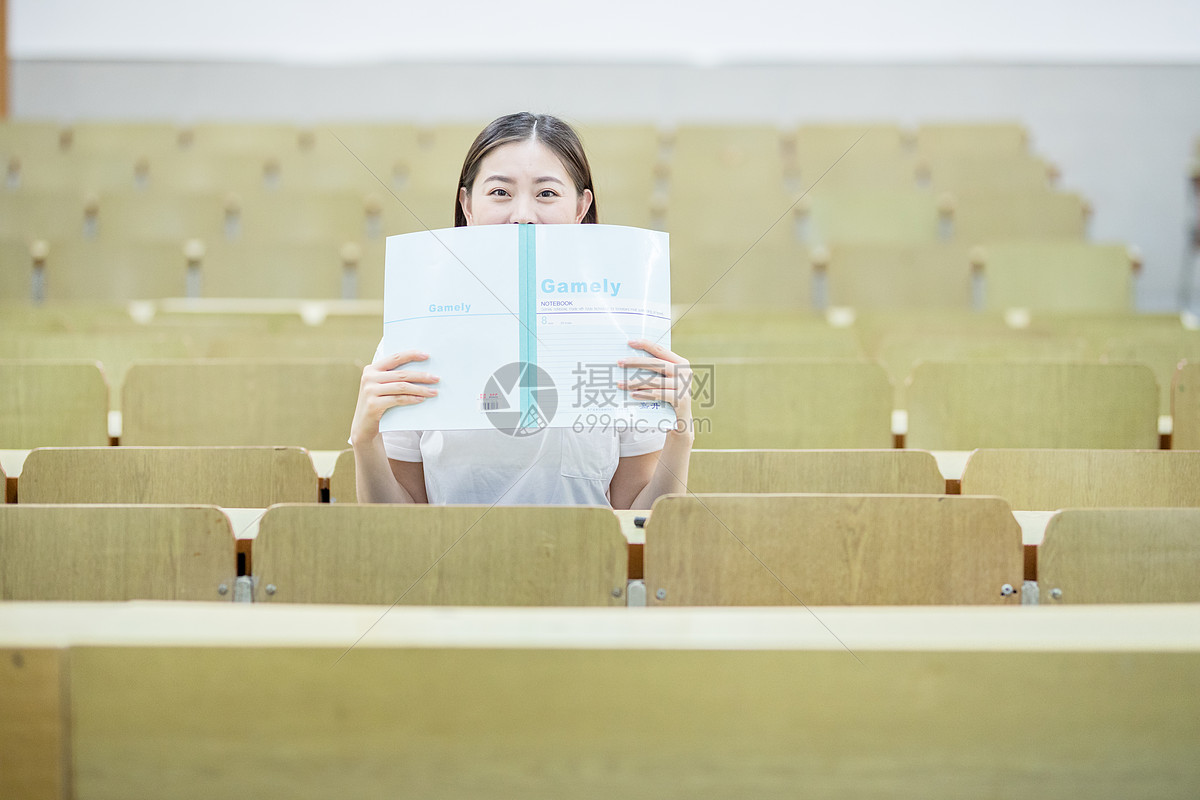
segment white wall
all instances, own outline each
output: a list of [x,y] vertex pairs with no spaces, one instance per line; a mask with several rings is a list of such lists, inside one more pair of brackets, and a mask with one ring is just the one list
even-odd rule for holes
[[1200,63],[1200,4],[1194,0],[768,0],[602,0],[588,4],[539,0],[472,0],[401,2],[374,0],[10,0],[10,52],[15,59],[127,59],[279,61],[301,63],[419,60],[528,62],[659,62],[703,64],[785,61],[933,61],[1145,63]]

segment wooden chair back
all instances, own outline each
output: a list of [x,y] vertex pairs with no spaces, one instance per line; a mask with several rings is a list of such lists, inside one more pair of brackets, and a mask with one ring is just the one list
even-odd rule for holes
[[122,444],[190,446],[236,445],[297,446],[320,450],[340,450],[345,447],[362,371],[353,360],[298,360],[280,361],[231,359],[222,361],[140,362],[130,366],[123,391]]
[[1200,507],[1200,451],[1049,449],[980,449],[971,454],[962,474],[961,491],[963,495],[988,495],[1004,497],[1014,509],[1047,511],[1077,507]]
[[697,493],[768,493],[791,492],[816,493],[937,494],[945,492],[945,482],[932,455],[923,451],[888,449],[884,450],[693,450],[689,466],[688,490]]
[[318,479],[310,455],[299,447],[119,447],[95,448],[45,448],[34,450],[25,461],[19,485],[21,503],[80,503],[207,504],[236,508],[262,508],[282,502],[315,502],[319,500]]
[[155,505],[41,505],[11,504],[0,506],[0,599],[35,601],[111,601],[141,599],[211,601],[232,600],[234,579],[237,575],[234,537],[229,519],[216,507]]
[[108,444],[109,388],[99,363],[86,361],[0,360],[0,449],[31,449],[43,446],[103,446]]
[[1200,449],[1200,361],[1181,364],[1175,375],[1172,386],[1171,408],[1173,424],[1172,447],[1176,449]]
[[1154,509],[1109,509],[1069,509],[1058,512],[1050,519],[1038,556],[1039,601],[1043,604],[1200,602],[1200,582],[1195,578],[1200,572],[1200,508]]
[[1126,246],[1078,241],[1033,241],[995,243],[983,246],[977,254],[985,282],[984,307],[992,311],[1018,307],[1041,311],[1070,312],[1129,312],[1133,310],[1134,263]]
[[332,472],[330,476],[330,503],[357,503],[356,472],[353,450],[343,450],[338,455]]
[[1158,447],[1158,392],[1152,371],[1144,365],[1084,363],[1006,362],[924,362],[915,367],[907,385],[908,425],[906,446],[931,450],[969,450],[979,448],[1043,448],[1154,449]]
[[707,375],[694,369],[693,414],[697,421],[695,443],[697,448],[720,449],[762,448],[886,448],[893,445],[891,427],[892,387],[882,367],[873,362],[844,360],[787,360],[713,359]]
[[434,605],[588,605],[605,606],[624,605],[628,570],[628,544],[611,509],[580,507],[393,506],[341,504],[275,505],[263,515],[252,552],[256,602]]
[[646,524],[644,570],[648,602],[652,605],[844,605],[1017,604],[1023,579],[1023,549],[1020,529],[1007,504],[1001,499],[919,495],[789,494],[670,495],[658,499]]

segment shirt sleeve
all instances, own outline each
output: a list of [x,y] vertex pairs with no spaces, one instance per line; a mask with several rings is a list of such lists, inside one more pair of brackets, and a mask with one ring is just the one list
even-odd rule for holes
[[635,430],[622,431],[619,435],[619,453],[620,457],[636,456],[658,451],[662,449],[665,443],[666,434],[657,430],[639,432]]
[[382,436],[386,454],[391,459],[410,462],[419,462],[423,461],[420,448],[421,431],[382,431]]

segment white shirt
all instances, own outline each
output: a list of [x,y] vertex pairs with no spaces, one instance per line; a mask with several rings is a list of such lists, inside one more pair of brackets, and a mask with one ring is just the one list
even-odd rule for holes
[[665,443],[665,433],[654,430],[647,432],[618,432],[614,427],[578,433],[569,428],[545,428],[535,434],[517,437],[495,430],[407,431],[384,431],[382,437],[389,459],[423,463],[428,500],[432,504],[555,504],[610,505],[607,492],[620,458],[660,451]]

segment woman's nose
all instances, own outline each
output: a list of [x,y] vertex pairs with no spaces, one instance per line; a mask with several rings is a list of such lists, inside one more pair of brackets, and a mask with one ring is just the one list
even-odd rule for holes
[[513,223],[533,223],[537,222],[534,206],[531,200],[527,199],[522,199],[514,203],[510,220]]

